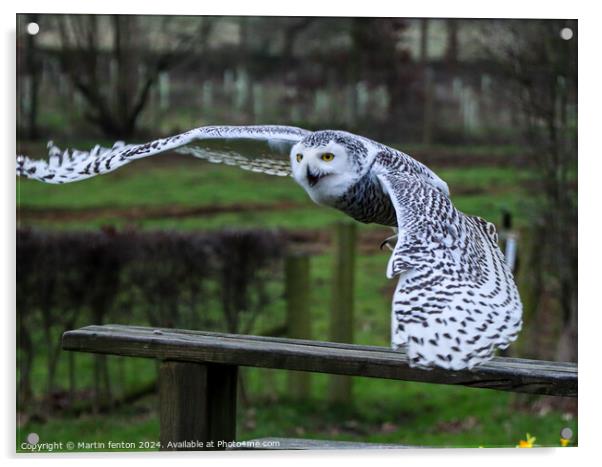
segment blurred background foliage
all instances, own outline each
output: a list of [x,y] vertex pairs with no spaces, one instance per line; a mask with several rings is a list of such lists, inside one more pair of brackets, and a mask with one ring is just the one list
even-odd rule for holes
[[[17,16],[17,151],[25,155],[42,157],[47,139],[79,150],[121,139],[135,143],[209,124],[288,124],[312,129],[335,128],[355,132],[401,149],[435,170],[450,186],[455,205],[466,213],[479,215],[518,235],[519,254],[516,275],[525,309],[525,327],[511,355],[577,362],[577,22],[572,20],[501,20],[378,18],[26,15]],[[344,215],[316,206],[289,180],[249,173],[169,154],[134,163],[115,173],[75,184],[52,186],[19,179],[17,183],[18,442],[33,430],[44,440],[157,439],[154,362],[61,353],[60,334],[68,328],[108,322],[277,335],[286,334],[282,263],[288,252],[302,250],[311,254],[311,318],[314,338],[327,340],[332,270],[331,226]],[[563,425],[576,430],[576,405],[573,401],[413,383],[356,379],[352,403],[342,406],[328,402],[326,376],[313,374],[310,394],[303,400],[288,395],[285,372],[245,369],[242,380],[239,436],[303,436],[433,445],[513,446],[529,431],[543,444],[556,445]],[[380,226],[359,226],[355,300],[355,343],[388,346],[389,303],[394,284],[383,277],[387,256],[377,245],[390,233]],[[39,23],[39,35],[26,34],[29,22]]]

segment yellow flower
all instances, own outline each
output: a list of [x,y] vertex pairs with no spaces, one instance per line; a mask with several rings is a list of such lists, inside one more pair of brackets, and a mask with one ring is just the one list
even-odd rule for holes
[[571,440],[567,439],[561,437],[560,439],[560,443],[562,447],[565,447],[569,445],[570,441]]
[[532,448],[534,445],[535,440],[536,442],[536,438],[531,436],[528,432],[526,435],[527,440],[520,440],[518,445],[515,447],[524,448]]

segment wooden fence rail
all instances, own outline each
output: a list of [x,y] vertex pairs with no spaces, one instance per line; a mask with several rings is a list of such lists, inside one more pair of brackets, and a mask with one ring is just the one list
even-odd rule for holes
[[382,347],[282,338],[276,338],[195,331],[115,325],[87,326],[63,334],[63,349],[68,350],[136,357],[154,358],[162,361],[160,373],[160,413],[162,449],[219,449],[235,439],[236,389],[237,366],[245,366],[413,381],[538,394],[577,397],[577,368],[576,364],[511,358],[496,358],[471,370],[449,371],[440,369],[424,370],[409,367],[405,353]]

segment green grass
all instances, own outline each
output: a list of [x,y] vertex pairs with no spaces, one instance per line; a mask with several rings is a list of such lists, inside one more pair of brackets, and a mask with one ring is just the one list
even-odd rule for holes
[[[278,394],[262,397],[255,392],[253,404],[239,408],[237,440],[247,440],[262,437],[292,437],[403,444],[439,447],[514,447],[528,433],[536,437],[538,446],[559,446],[559,431],[568,426],[577,434],[577,419],[568,419],[556,411],[539,416],[531,411],[512,409],[512,402],[516,396],[510,393],[417,383],[357,378],[353,380],[355,404],[348,406],[332,405],[322,397],[329,381],[325,375],[312,375],[313,395],[309,400],[295,401],[282,394],[286,376],[284,371],[248,369],[244,372],[247,385],[255,391],[266,391],[261,386],[267,382],[279,387]],[[143,443],[158,441],[159,429],[156,397],[149,397],[110,415],[87,415],[76,418],[55,417],[44,423],[31,422],[18,431],[17,440],[19,446],[31,432],[38,433],[42,442],[92,442],[125,441],[135,443],[137,450],[156,450]],[[82,447],[75,450],[94,451],[89,447]],[[578,443],[575,437],[571,445]]]
[[[397,381],[385,381],[362,378],[353,378],[355,402],[354,406],[333,406],[321,398],[300,403],[287,399],[281,400],[276,404],[265,403],[241,418],[243,427],[250,425],[246,420],[255,418],[254,428],[241,433],[242,439],[270,436],[302,437],[432,446],[469,447],[514,447],[528,432],[538,437],[538,445],[559,446],[559,430],[567,425],[577,433],[575,420],[565,421],[560,413],[550,413],[540,417],[527,411],[509,410],[515,395],[493,391]],[[313,377],[314,393],[323,394],[327,391],[328,378],[317,374]]]
[[[341,407],[329,405],[328,375],[312,374],[311,397],[304,401],[294,401],[287,397],[286,371],[244,368],[245,391],[251,402],[240,409],[238,417],[238,440],[272,436],[298,437],[436,446],[471,447],[514,447],[527,432],[537,437],[537,445],[558,446],[560,429],[568,425],[577,434],[577,420],[565,420],[561,412],[553,411],[540,416],[533,410],[515,405],[517,395],[489,390],[353,377],[354,405]],[[157,398],[150,397],[108,415],[87,415],[79,417],[53,417],[44,423],[33,421],[26,423],[18,432],[18,440],[24,439],[30,432],[38,433],[43,441],[89,441],[127,440],[146,450],[144,442],[156,441],[158,434]],[[384,278],[384,266],[388,254],[379,252],[373,255],[362,255],[358,258],[356,300],[355,343],[388,346],[389,318],[388,309],[393,282]],[[332,259],[328,254],[311,257],[311,315],[313,338],[328,340],[329,279],[331,275]],[[109,357],[109,368],[113,377],[115,393],[138,387],[152,380],[156,374],[156,365],[150,360]],[[76,354],[78,388],[90,387],[93,362],[92,355]],[[259,320],[257,328],[262,329],[284,319],[284,300],[273,303],[270,321]],[[36,359],[34,378],[39,393],[43,388],[45,359],[41,356]],[[58,380],[66,381],[66,354],[62,354]],[[129,322],[125,316],[120,322]],[[88,447],[81,450],[95,450]]]
[[187,206],[203,204],[224,204],[240,202],[267,202],[290,201],[307,202],[307,198],[302,189],[285,177],[276,177],[260,174],[252,174],[218,165],[195,161],[192,163],[180,161],[172,166],[159,166],[151,161],[143,161],[123,167],[119,171],[79,182],[62,185],[49,185],[24,179],[18,179],[18,202],[23,206],[85,208],[103,206],[123,207],[130,206],[157,206],[180,205]]
[[[515,446],[528,432],[537,437],[537,444],[558,446],[560,429],[568,425],[577,434],[577,420],[565,420],[562,413],[554,410],[539,416],[528,404],[516,405],[517,395],[495,391],[354,377],[354,404],[345,408],[328,404],[328,376],[312,375],[312,394],[307,401],[293,401],[286,397],[286,371],[244,369],[245,384],[251,403],[240,410],[238,417],[239,440],[265,436],[283,436],[400,443],[435,446]],[[334,210],[315,206],[291,179],[247,173],[224,166],[166,156],[133,164],[111,174],[68,185],[50,185],[19,179],[17,185],[19,206],[30,209],[63,209],[84,211],[97,208],[230,206],[234,205],[292,203],[288,209],[235,212],[199,217],[126,220],[109,213],[92,218],[52,219],[41,220],[34,217],[20,220],[20,224],[55,229],[94,229],[110,223],[119,227],[131,225],[146,229],[209,229],[251,227],[299,229],[325,229],[346,216]],[[74,417],[60,411],[47,419],[31,418],[18,430],[17,448],[30,431],[38,433],[42,441],[156,441],[158,436],[156,397],[149,397],[112,413]],[[463,211],[498,222],[501,208],[510,208],[519,227],[530,220],[523,184],[529,174],[510,168],[485,167],[434,168],[449,184],[455,205]],[[388,346],[390,296],[395,283],[385,278],[384,272],[388,256],[375,245],[369,254],[360,254],[357,258],[355,343]],[[314,338],[327,341],[332,257],[326,252],[311,258],[311,318]],[[151,361],[108,357],[109,367],[117,395],[152,381],[156,374],[155,364]],[[91,356],[77,354],[78,389],[90,387],[94,362]],[[265,329],[284,319],[284,301],[280,297],[258,321],[256,329]],[[34,361],[35,392],[39,395],[44,391],[45,359],[42,351]],[[61,387],[67,386],[66,357],[62,354],[56,379]],[[360,232],[381,228],[361,225]],[[123,315],[119,322],[127,323],[133,318]]]
[[[20,178],[17,183],[17,202],[20,207],[34,209],[68,209],[81,210],[97,208],[168,207],[232,206],[250,203],[275,207],[279,203],[288,203],[293,207],[270,211],[247,211],[191,218],[124,220],[112,213],[102,214],[93,219],[82,221],[76,217],[58,222],[45,220],[32,223],[44,227],[67,228],[97,228],[111,223],[117,226],[130,225],[147,228],[210,229],[231,226],[244,227],[323,228],[346,216],[335,210],[316,206],[307,196],[304,191],[287,177],[274,177],[261,174],[252,174],[225,166],[177,158],[169,165],[169,156],[160,156],[156,159],[137,162],[112,173],[75,183],[62,185],[48,185]],[[437,171],[448,183],[456,206],[466,213],[480,216],[496,222],[499,218],[501,208],[508,208],[514,212],[519,223],[529,217],[524,215],[522,203],[524,195],[520,184],[529,176],[509,168],[479,167],[480,168],[443,169]]]
[[[17,432],[17,451],[22,452],[28,452],[27,447],[23,447],[29,433],[37,433],[40,437],[40,443],[63,443],[63,445],[55,450],[59,452],[82,451],[95,451],[91,446],[79,446],[78,443],[107,443],[106,449],[97,449],[101,451],[129,451],[133,449],[110,449],[107,445],[109,441],[134,443],[135,449],[141,451],[156,450],[154,447],[139,443],[158,441],[159,427],[158,418],[152,409],[156,405],[152,399],[148,401],[144,401],[110,416],[102,415],[88,415],[75,418],[57,417],[45,422],[31,422]],[[74,448],[70,449],[65,443],[74,442]],[[142,406],[145,402],[149,407]]]

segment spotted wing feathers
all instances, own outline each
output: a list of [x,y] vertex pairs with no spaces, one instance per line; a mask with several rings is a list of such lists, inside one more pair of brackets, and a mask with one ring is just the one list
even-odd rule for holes
[[[48,160],[33,160],[25,156],[17,156],[16,171],[18,175],[48,183],[67,183],[81,180],[113,171],[134,160],[155,155],[174,150],[178,152],[185,153],[214,162],[236,165],[244,169],[275,175],[288,175],[290,171],[288,159],[288,150],[310,132],[299,128],[286,126],[269,125],[267,126],[211,126],[198,128],[173,136],[138,145],[117,142],[110,148],[98,146],[89,151],[69,150],[62,150],[51,142],[48,146]],[[238,141],[249,141],[263,144],[260,151],[249,157],[245,151],[237,150],[234,143]]]
[[221,163],[232,166],[237,166],[244,170],[278,176],[291,176],[291,168],[288,158],[279,160],[277,159],[264,157],[250,158],[243,152],[225,149],[220,151],[209,148],[193,145],[189,145],[175,149],[175,151],[181,154],[188,154],[198,158],[206,160],[212,163]]
[[417,178],[398,173],[389,173],[385,166],[378,171],[378,178],[394,204],[398,220],[398,239],[387,268],[387,277],[399,276],[392,304],[392,345],[396,348],[406,346],[411,365],[424,368],[436,366],[454,370],[469,368],[492,357],[496,349],[503,349],[515,340],[522,324],[521,318],[522,308],[513,278],[496,243],[497,239],[493,225],[479,218],[468,216],[455,209],[448,197],[431,185]]

